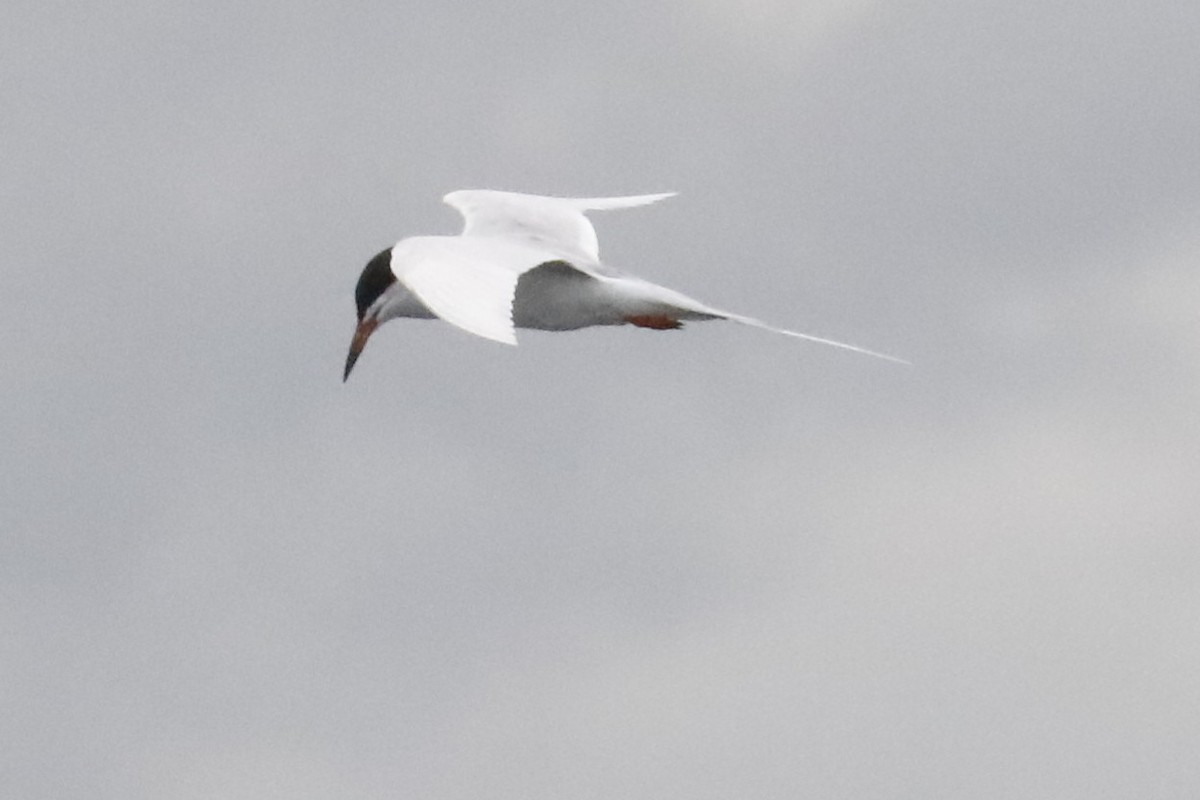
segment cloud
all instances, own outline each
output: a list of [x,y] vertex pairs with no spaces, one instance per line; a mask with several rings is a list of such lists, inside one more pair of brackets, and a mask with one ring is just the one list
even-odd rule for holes
[[[11,796],[575,796],[1129,796],[1148,786],[1193,796],[1195,653],[1197,325],[1195,104],[1178,87],[1194,61],[1195,4],[1075,9],[1062,4],[763,3],[584,7],[527,3],[465,13],[440,5],[381,6],[350,14],[266,6],[199,17],[149,5],[125,16],[61,19],[49,7],[4,32],[20,78],[0,88],[9,106],[37,111],[10,119],[0,256],[15,267],[0,296],[6,400],[0,407],[5,715],[0,736],[11,754],[4,787]],[[524,335],[519,349],[494,347],[437,322],[395,322],[375,338],[350,385],[338,379],[352,325],[352,279],[367,257],[402,235],[455,229],[443,192],[475,184],[567,194],[683,189],[672,203],[599,221],[603,250],[618,263],[737,311],[911,357],[912,370],[714,322],[668,333],[626,330]]]
[[887,13],[886,6],[871,0],[804,0],[800,3],[783,0],[746,0],[742,2],[729,2],[725,0],[706,0],[689,7],[693,14],[699,10],[694,34],[703,37],[712,44],[733,47],[743,56],[776,60],[791,64],[800,51],[832,46],[855,27]]

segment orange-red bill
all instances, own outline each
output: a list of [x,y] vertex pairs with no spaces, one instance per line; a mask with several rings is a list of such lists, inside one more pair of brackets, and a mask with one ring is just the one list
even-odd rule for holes
[[345,382],[364,348],[369,338],[380,323],[374,319],[364,319],[358,323],[351,343],[344,370],[343,381]]

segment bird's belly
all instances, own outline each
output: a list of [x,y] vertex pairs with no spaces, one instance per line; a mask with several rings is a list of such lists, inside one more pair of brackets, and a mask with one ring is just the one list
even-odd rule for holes
[[619,325],[625,322],[624,314],[612,301],[608,287],[603,283],[564,264],[547,264],[525,273],[518,282],[513,303],[513,322],[516,327],[556,331],[570,330],[599,325]]

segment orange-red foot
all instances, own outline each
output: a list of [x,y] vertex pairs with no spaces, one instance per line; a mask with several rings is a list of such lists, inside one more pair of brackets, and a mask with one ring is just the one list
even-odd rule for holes
[[636,326],[650,329],[661,330],[677,329],[682,327],[682,323],[679,320],[666,315],[630,315],[625,318],[627,322]]

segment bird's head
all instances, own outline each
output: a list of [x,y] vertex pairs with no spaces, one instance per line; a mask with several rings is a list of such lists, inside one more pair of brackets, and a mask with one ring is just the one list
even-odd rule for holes
[[391,267],[392,249],[388,248],[373,257],[365,266],[360,276],[355,289],[355,298],[358,322],[350,347],[345,366],[343,381],[347,379],[369,338],[378,326],[388,318],[386,311],[391,288],[397,284],[397,279]]

